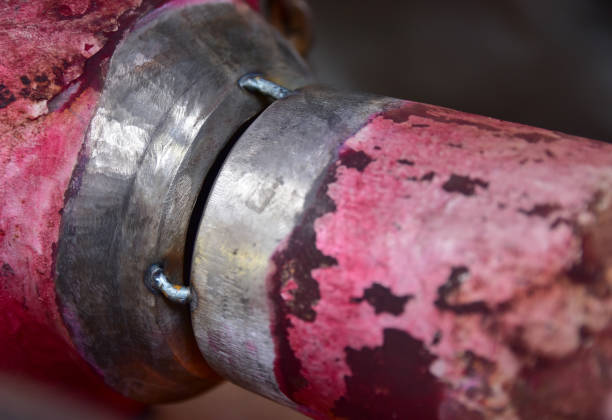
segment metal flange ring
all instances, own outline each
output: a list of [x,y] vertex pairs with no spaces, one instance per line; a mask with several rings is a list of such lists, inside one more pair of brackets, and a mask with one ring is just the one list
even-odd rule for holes
[[240,88],[236,82],[245,73],[259,71],[291,88],[303,85],[309,80],[308,71],[302,60],[281,37],[242,2],[206,2],[165,8],[143,19],[119,46],[111,59],[100,103],[90,126],[82,154],[82,163],[73,176],[72,194],[67,200],[63,215],[56,269],[58,298],[75,345],[111,386],[129,397],[150,403],[174,400],[195,394],[216,381],[216,376],[207,366],[198,350],[191,330],[188,307],[172,304],[151,294],[142,281],[147,268],[155,263],[163,263],[165,272],[175,283],[183,284],[185,244],[192,211],[206,175],[220,152],[238,129],[266,106],[266,102]]

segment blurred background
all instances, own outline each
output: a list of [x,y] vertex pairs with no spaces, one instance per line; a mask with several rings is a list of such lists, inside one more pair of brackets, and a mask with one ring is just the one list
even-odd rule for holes
[[313,12],[314,42],[309,59],[320,80],[328,84],[346,89],[366,91],[433,104],[603,140],[612,140],[612,0],[402,0],[307,0]]

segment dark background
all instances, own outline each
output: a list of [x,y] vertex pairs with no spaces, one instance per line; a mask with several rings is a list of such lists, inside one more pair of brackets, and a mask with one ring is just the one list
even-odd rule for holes
[[612,141],[612,0],[307,0],[313,12],[314,45],[310,55],[310,61],[320,80],[336,87],[371,92],[445,106],[456,109],[604,140]]

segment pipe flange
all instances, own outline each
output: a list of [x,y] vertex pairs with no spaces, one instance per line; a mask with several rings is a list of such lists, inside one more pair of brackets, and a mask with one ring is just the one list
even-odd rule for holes
[[316,188],[322,181],[327,169],[336,159],[340,145],[362,126],[369,116],[398,101],[365,94],[343,94],[323,88],[307,87],[275,102],[254,121],[236,143],[223,166],[208,199],[205,212],[201,220],[194,250],[191,287],[195,298],[192,311],[192,323],[199,347],[211,367],[234,383],[286,405],[296,407],[284,394],[275,376],[276,345],[273,331],[274,319],[270,312],[269,288],[266,282],[272,256],[285,239],[301,222],[305,211],[316,198]]
[[256,71],[293,89],[309,81],[308,70],[298,54],[254,12],[240,2],[207,2],[184,6],[165,7],[143,18],[118,47],[110,61],[102,96],[88,131],[79,166],[75,171],[63,215],[57,254],[56,278],[58,299],[63,309],[64,318],[76,347],[112,387],[129,397],[149,403],[169,401],[193,395],[217,381],[217,377],[207,366],[196,345],[190,323],[188,306],[175,305],[150,293],[142,279],[151,264],[161,263],[174,284],[185,284],[184,271],[187,233],[194,207],[205,178],[219,154],[239,128],[265,108],[266,102],[240,88],[237,82],[242,75]]

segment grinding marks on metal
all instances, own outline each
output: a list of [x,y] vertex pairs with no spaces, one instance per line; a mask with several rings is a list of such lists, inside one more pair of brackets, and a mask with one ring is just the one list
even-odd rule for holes
[[149,403],[159,403],[188,397],[211,385],[213,374],[198,350],[190,325],[188,307],[175,304],[150,293],[142,280],[148,269],[154,262],[162,265],[165,276],[177,284],[187,284],[184,278],[185,254],[189,252],[186,237],[193,210],[205,179],[220,153],[240,127],[263,110],[267,104],[237,85],[238,79],[255,68],[292,89],[310,83],[309,70],[299,55],[251,9],[227,2],[207,2],[167,8],[141,22],[125,37],[110,60],[102,94],[88,130],[82,162],[75,173],[63,212],[56,267],[56,290],[70,334],[78,350],[110,386],[131,398]]
[[238,384],[282,403],[283,396],[312,418],[439,419],[481,419],[598,418],[612,391],[609,379],[585,366],[612,366],[612,301],[609,290],[612,276],[610,244],[612,216],[612,145],[413,102],[340,93],[307,86],[284,100],[272,103],[242,134],[225,161],[209,197],[195,243],[191,283],[198,300],[192,312],[192,324],[200,350],[214,371]]
[[270,311],[269,292],[266,281],[271,257],[284,239],[296,228],[305,208],[315,198],[308,195],[313,185],[320,182],[343,141],[359,129],[370,115],[395,101],[370,95],[350,94],[339,97],[336,92],[307,87],[281,101],[275,101],[251,124],[233,147],[220,172],[210,193],[195,243],[191,279],[191,286],[198,302],[192,309],[192,325],[202,354],[213,369],[230,381],[286,405],[296,406],[281,390],[283,386],[275,377],[276,343],[275,330],[270,328],[277,316]]
[[161,266],[154,264],[149,269],[145,277],[145,283],[150,290],[155,293],[157,292],[161,292],[165,298],[174,303],[181,304],[186,304],[192,301],[192,293],[190,287],[174,284],[169,281]]
[[295,92],[264,78],[261,74],[250,73],[240,78],[238,82],[240,87],[250,92],[270,97],[276,100],[285,98]]

